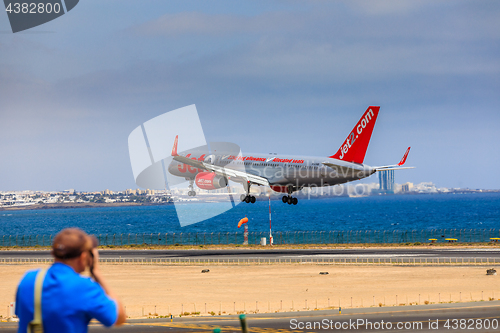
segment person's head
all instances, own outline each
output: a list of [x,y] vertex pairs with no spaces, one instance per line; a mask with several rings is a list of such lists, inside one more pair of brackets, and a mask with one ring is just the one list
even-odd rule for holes
[[54,257],[55,262],[62,262],[70,266],[78,273],[83,272],[86,268],[92,264],[91,250],[97,246],[97,241],[95,237],[87,235],[84,231],[78,228],[67,228],[58,233],[54,238],[52,248],[52,254]]

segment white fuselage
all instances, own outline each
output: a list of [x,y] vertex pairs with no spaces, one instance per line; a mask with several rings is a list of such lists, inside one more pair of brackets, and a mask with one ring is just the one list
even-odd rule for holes
[[[266,178],[271,186],[292,186],[295,190],[305,187],[330,186],[357,180],[367,177],[374,173],[374,169],[366,165],[347,162],[341,160],[325,157],[310,157],[286,155],[256,154],[248,154],[236,156],[228,154],[215,154],[207,155],[195,150],[191,150],[182,155],[184,155],[194,160],[203,161],[214,165],[230,169],[240,170],[258,176]],[[174,161],[168,166],[168,171],[173,175],[187,179],[195,179],[198,173],[207,171]],[[336,165],[336,168],[325,165],[324,163]],[[244,180],[238,179],[230,179],[239,182],[244,182]]]

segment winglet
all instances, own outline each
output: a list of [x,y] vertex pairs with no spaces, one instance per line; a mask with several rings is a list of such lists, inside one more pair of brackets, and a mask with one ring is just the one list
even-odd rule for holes
[[403,157],[399,163],[398,162],[398,166],[401,166],[405,164],[407,157],[409,153],[411,147],[408,147]]
[[177,152],[178,140],[178,134],[175,139],[174,144],[173,146],[171,155],[174,156],[178,156]]

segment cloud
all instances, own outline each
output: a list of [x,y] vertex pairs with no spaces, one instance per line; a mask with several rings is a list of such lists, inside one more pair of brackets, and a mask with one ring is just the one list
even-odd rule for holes
[[[163,34],[169,36],[189,34],[203,34],[201,35],[219,34],[232,31],[235,26],[241,27],[243,22],[235,17],[224,15],[208,15],[204,13],[192,12],[187,13],[173,14],[166,14],[154,20],[144,24],[136,28],[137,32],[147,35],[152,35]],[[249,20],[245,18],[244,20]]]
[[[200,55],[206,66],[200,70],[218,76],[272,79],[276,77],[287,80],[298,79],[322,83],[334,80],[354,81],[401,75],[458,75],[495,74],[500,72],[496,44],[477,42],[483,40],[500,41],[500,22],[495,14],[486,15],[481,10],[470,10],[461,3],[453,5],[448,2],[423,1],[419,2],[386,1],[368,2],[348,1],[337,3],[313,2],[312,9],[306,11],[268,12],[248,17],[231,14],[212,14],[192,12],[165,15],[133,28],[134,32],[157,43],[159,36],[164,43],[170,43],[173,37],[192,38],[203,36],[208,38],[214,46],[210,53]],[[490,12],[500,14],[500,8],[493,8]],[[228,38],[237,41],[228,45]],[[438,9],[442,10],[437,15],[433,11]],[[347,15],[346,5],[352,13]],[[443,11],[451,14],[442,16]],[[465,9],[468,14],[464,20]]]
[[361,0],[350,0],[343,3],[353,10],[367,15],[376,16],[399,15],[404,15],[417,12],[425,8],[438,6],[443,4],[443,1],[429,0],[410,1],[388,0],[367,1]]
[[269,33],[273,34],[285,31],[298,31],[304,27],[308,19],[296,13],[280,12],[263,13],[255,16],[246,16],[230,14],[210,14],[198,12],[183,12],[176,14],[166,14],[142,24],[132,27],[132,31],[140,35],[153,36],[159,35],[172,37],[189,35],[218,36],[220,37],[244,33]]
[[[170,110],[196,103],[208,138],[238,142],[245,151],[262,151],[266,146],[275,151],[316,155],[334,152],[368,104],[380,104],[383,110],[370,152],[370,162],[381,164],[400,157],[406,147],[399,147],[407,139],[415,146],[414,157],[420,165],[434,165],[444,145],[455,144],[447,159],[466,168],[474,168],[457,147],[472,150],[470,142],[481,142],[474,154],[479,160],[488,160],[499,134],[486,125],[498,123],[498,98],[500,64],[498,60],[500,32],[499,5],[483,7],[462,2],[375,2],[351,2],[311,1],[286,11],[265,11],[244,15],[214,9],[209,12],[184,11],[178,14],[157,15],[127,29],[125,21],[115,30],[103,29],[91,34],[82,27],[83,39],[55,34],[48,37],[23,37],[0,45],[6,60],[0,67],[0,99],[2,103],[0,132],[10,140],[2,148],[2,154],[10,161],[0,169],[5,175],[24,170],[8,184],[48,184],[55,188],[120,189],[131,186],[132,178],[126,148],[126,138],[131,130],[146,120]],[[452,183],[447,168],[429,172],[421,168],[413,172],[421,180],[443,179],[445,187]],[[79,166],[65,172],[62,166],[53,171],[53,165],[65,165],[68,161]],[[488,132],[487,140],[477,139],[483,129]],[[80,179],[78,185],[71,184],[73,176]],[[483,185],[491,180],[478,178]],[[39,39],[36,44],[23,39]]]

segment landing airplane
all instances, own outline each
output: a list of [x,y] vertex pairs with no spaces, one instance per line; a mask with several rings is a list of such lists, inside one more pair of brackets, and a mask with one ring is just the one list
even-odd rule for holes
[[239,153],[219,150],[211,154],[205,149],[194,149],[180,153],[177,152],[178,136],[176,136],[171,155],[173,159],[167,170],[173,175],[184,178],[190,182],[188,195],[192,196],[196,195],[193,185],[196,184],[200,189],[213,190],[228,186],[228,179],[242,184],[246,193],[241,195],[240,200],[249,203],[255,203],[256,198],[250,195],[250,187],[253,185],[270,187],[274,191],[287,194],[282,197],[282,202],[295,205],[299,200],[291,195],[305,187],[319,187],[336,185],[362,179],[371,175],[378,171],[388,170],[409,169],[413,167],[404,167],[410,148],[409,146],[399,164],[373,167],[363,164],[365,155],[379,111],[380,107],[370,106],[363,115],[335,154],[328,157],[285,156],[258,154],[247,154],[243,156]]

